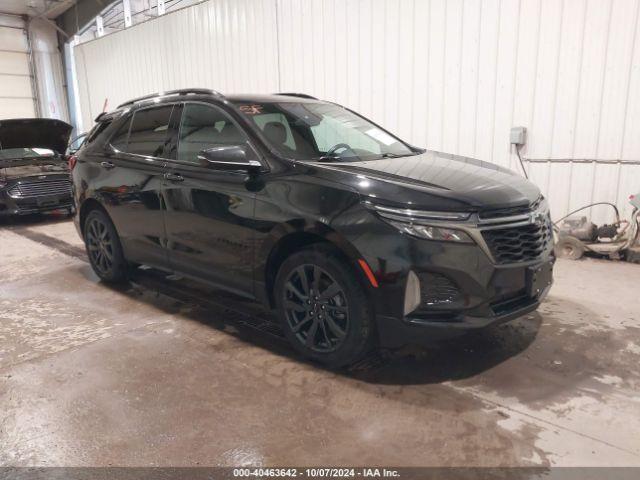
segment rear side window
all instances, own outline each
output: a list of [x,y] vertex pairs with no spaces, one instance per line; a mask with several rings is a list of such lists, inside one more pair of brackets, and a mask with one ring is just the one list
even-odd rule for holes
[[111,140],[111,145],[115,148],[120,151],[126,151],[127,147],[127,143],[130,125],[131,125],[131,117],[129,117],[120,127],[114,135]]
[[173,105],[166,105],[142,110],[135,112],[131,124],[126,152],[139,155],[158,157],[165,157],[165,149],[168,145],[169,141],[168,131]]
[[200,151],[221,145],[233,145],[244,144],[247,140],[244,134],[228,115],[217,107],[200,104],[187,103],[184,108],[181,122],[177,158],[178,160],[193,163],[198,163],[197,155]]

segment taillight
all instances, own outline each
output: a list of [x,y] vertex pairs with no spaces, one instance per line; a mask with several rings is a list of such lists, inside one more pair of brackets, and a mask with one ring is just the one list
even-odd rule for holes
[[77,156],[75,155],[70,155],[68,158],[68,166],[70,171],[73,170],[76,165],[77,161]]

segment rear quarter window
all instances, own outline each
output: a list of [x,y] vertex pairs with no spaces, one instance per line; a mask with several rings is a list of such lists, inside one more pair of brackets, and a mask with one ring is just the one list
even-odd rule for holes
[[117,130],[111,139],[110,144],[116,149],[123,152],[127,152],[127,147],[129,131],[132,117],[130,116],[125,120]]
[[89,145],[95,142],[96,139],[110,126],[112,122],[110,121],[104,121],[98,123],[90,130],[85,139],[83,143],[86,145]]

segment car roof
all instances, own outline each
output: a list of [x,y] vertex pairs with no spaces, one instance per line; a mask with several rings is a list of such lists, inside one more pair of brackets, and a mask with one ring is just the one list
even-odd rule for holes
[[190,88],[156,93],[132,99],[125,102],[119,105],[116,110],[109,112],[104,112],[98,115],[95,120],[97,122],[112,120],[129,111],[143,108],[155,103],[165,103],[178,101],[188,99],[196,100],[209,97],[214,97],[218,100],[227,101],[233,103],[281,103],[285,102],[308,103],[316,103],[321,101],[310,95],[302,93],[295,93],[289,92],[285,93],[263,94],[236,94],[224,95],[214,90],[198,88]]
[[308,103],[313,103],[321,101],[307,94],[289,93],[278,93],[276,94],[233,94],[225,95],[225,99],[233,103],[281,103],[285,102]]

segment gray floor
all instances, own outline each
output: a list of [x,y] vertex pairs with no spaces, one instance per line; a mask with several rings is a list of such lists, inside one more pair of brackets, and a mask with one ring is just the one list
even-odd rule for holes
[[554,290],[538,313],[477,335],[424,350],[410,350],[386,357],[374,356],[346,373],[329,372],[298,359],[259,313],[253,316],[251,307],[178,280],[160,282],[155,272],[143,272],[132,286],[118,290],[100,284],[92,273],[71,222],[39,221],[0,226],[0,465],[176,465],[459,465],[478,466],[533,465],[640,465],[640,309],[639,305],[640,265],[600,261],[558,262]]

